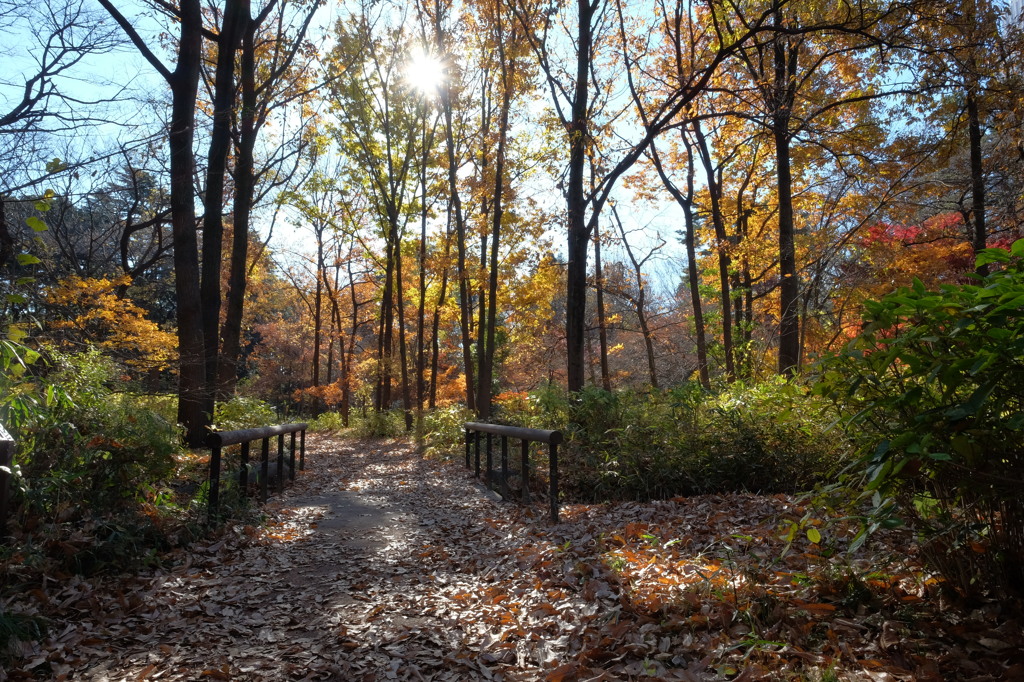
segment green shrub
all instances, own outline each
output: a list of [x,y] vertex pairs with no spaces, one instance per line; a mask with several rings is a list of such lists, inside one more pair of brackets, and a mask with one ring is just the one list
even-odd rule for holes
[[474,419],[473,413],[462,405],[458,404],[436,409],[426,414],[424,418],[424,437],[425,447],[424,454],[429,457],[435,457],[447,459],[458,459],[463,455],[465,444],[465,431],[462,425]]
[[69,507],[84,506],[98,512],[117,509],[134,500],[143,498],[152,485],[170,475],[175,466],[174,455],[179,451],[180,435],[176,425],[168,422],[155,412],[135,405],[129,398],[112,393],[108,387],[117,374],[117,368],[106,358],[94,350],[78,354],[53,354],[45,376],[37,379],[39,391],[44,397],[20,423],[15,435],[26,495],[36,509],[46,514],[58,514]]
[[272,406],[265,402],[256,398],[238,395],[225,402],[221,402],[216,405],[214,411],[214,429],[218,431],[229,431],[278,425],[280,418]]
[[340,412],[325,412],[320,414],[307,423],[309,432],[337,432],[347,428],[342,415]]
[[382,412],[369,411],[365,417],[359,417],[352,419],[352,428],[355,435],[362,438],[382,438],[395,437],[406,433],[405,424],[405,414],[401,409]]
[[1024,240],[1014,243],[1011,252],[991,248],[979,255],[979,263],[996,264],[997,270],[969,285],[944,285],[937,291],[929,291],[919,282],[865,305],[864,330],[843,353],[825,362],[817,391],[834,400],[863,455],[858,462],[859,479],[880,509],[891,499],[922,537],[927,557],[952,584],[967,594],[986,586],[1024,588],[1024,505],[1019,491],[1024,472],[1024,287]]
[[[845,444],[828,431],[827,403],[797,383],[775,378],[755,385],[736,383],[714,394],[692,382],[664,391],[608,391],[587,386],[571,402],[563,392],[547,387],[531,393],[505,393],[496,398],[495,422],[535,428],[561,429],[567,440],[561,455],[562,489],[568,500],[646,499],[739,490],[767,492],[791,492],[808,489],[829,477],[846,455]],[[450,408],[427,418],[438,425],[428,429],[429,450],[459,457],[464,443],[462,423],[473,418],[465,410]]]
[[568,431],[570,445],[565,456],[567,484],[585,499],[650,498],[731,491],[792,492],[806,489],[827,478],[844,455],[844,448],[826,432],[826,422],[821,417],[825,404],[798,383],[774,379],[755,384],[734,383],[715,394],[692,382],[666,391],[622,391],[611,393],[592,387],[581,392],[571,409],[575,419]]

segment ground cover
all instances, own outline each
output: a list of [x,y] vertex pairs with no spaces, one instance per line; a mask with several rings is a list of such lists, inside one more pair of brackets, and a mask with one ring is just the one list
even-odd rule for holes
[[317,435],[309,439],[308,467],[293,487],[267,505],[265,525],[232,524],[218,536],[167,556],[161,567],[135,575],[87,577],[47,574],[35,587],[8,598],[4,610],[45,618],[48,634],[38,641],[23,642],[0,679],[135,680],[405,680],[757,680],[1024,680],[1024,635],[1008,599],[963,605],[945,596],[939,584],[922,571],[909,536],[890,531],[851,556],[840,552],[855,528],[804,526],[788,548],[779,528],[809,511],[791,496],[715,495],[654,502],[564,506],[560,524],[549,525],[544,509],[530,510],[497,500],[456,464],[421,458],[407,441],[347,441]]

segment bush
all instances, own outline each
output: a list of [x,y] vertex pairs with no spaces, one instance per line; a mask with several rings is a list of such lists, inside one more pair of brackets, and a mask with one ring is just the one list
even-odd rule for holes
[[256,398],[241,396],[234,396],[229,401],[218,403],[214,410],[214,429],[220,431],[229,431],[278,425],[279,418],[273,407],[267,403]]
[[138,406],[127,397],[113,394],[108,387],[116,375],[116,367],[96,350],[78,354],[54,354],[44,378],[37,378],[37,390],[44,398],[19,421],[16,436],[25,492],[37,510],[47,514],[58,514],[68,507],[84,505],[96,511],[114,510],[133,500],[142,499],[155,483],[167,477],[175,468],[174,456],[179,450],[180,435],[176,426],[152,411]]
[[337,432],[346,428],[343,416],[338,412],[323,412],[308,422],[308,430],[311,432]]
[[864,329],[842,354],[825,362],[818,392],[833,399],[861,450],[857,477],[880,509],[891,499],[921,537],[927,558],[962,593],[974,593],[984,585],[1024,589],[1024,507],[1019,488],[1024,477],[1024,286],[1024,242],[1015,242],[1011,252],[992,248],[979,254],[979,263],[995,264],[998,269],[973,284],[941,286],[938,291],[929,291],[919,282],[865,305]]
[[[798,383],[775,378],[755,385],[736,383],[714,394],[691,382],[665,391],[642,392],[629,390],[610,392],[594,387],[585,388],[571,402],[564,393],[547,386],[535,392],[500,394],[496,399],[495,421],[520,426],[562,430],[567,440],[561,456],[562,488],[567,498],[576,500],[645,499],[728,491],[791,492],[808,489],[829,477],[846,455],[844,444],[827,431],[826,402],[810,393]],[[429,451],[459,457],[463,446],[462,423],[473,418],[465,409],[448,408],[427,418],[438,425],[428,428]]]
[[566,455],[566,478],[584,499],[651,498],[733,491],[770,492],[796,492],[828,478],[844,455],[844,448],[826,433],[822,402],[797,383],[775,379],[750,385],[737,382],[716,393],[706,391],[693,382],[665,391],[611,393],[591,387],[581,392],[572,408],[573,424],[569,431],[570,448]]
[[435,409],[424,416],[424,440],[426,444],[424,452],[425,456],[449,459],[457,459],[463,455],[465,444],[465,432],[463,425],[474,418],[473,413],[462,405],[456,404],[451,406]]
[[366,416],[351,419],[353,431],[357,437],[366,438],[382,438],[395,437],[406,433],[405,422],[405,414],[403,410],[396,409],[383,412],[369,411]]

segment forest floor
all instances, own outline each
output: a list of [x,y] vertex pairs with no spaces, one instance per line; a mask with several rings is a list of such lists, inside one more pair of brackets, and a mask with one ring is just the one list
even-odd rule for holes
[[344,441],[322,436],[308,439],[307,469],[287,491],[266,505],[267,522],[260,526],[230,526],[223,534],[168,557],[163,567],[132,576],[64,577],[11,600],[5,608],[44,616],[50,623],[47,640],[25,643],[17,669],[0,670],[0,680],[551,680],[1024,680],[1024,640],[1019,621],[998,601],[966,607],[945,602],[933,579],[925,577],[905,536],[890,533],[853,557],[841,552],[829,557],[802,532],[786,553],[779,525],[806,514],[798,502],[787,496],[721,495],[653,502],[563,506],[561,523],[551,526],[544,512],[500,501],[456,464],[422,459],[406,441]]

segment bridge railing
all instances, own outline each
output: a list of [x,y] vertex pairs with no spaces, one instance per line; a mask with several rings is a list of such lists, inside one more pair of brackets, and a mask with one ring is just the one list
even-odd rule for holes
[[[481,474],[481,441],[485,441],[485,481],[490,488],[497,477],[503,497],[510,498],[510,480],[509,439],[520,441],[520,456],[519,469],[521,497],[524,504],[530,504],[530,443],[536,442],[548,444],[548,475],[550,518],[552,523],[558,523],[559,507],[558,445],[564,441],[561,431],[555,431],[473,422],[469,422],[464,425],[466,432],[466,468],[475,468],[475,475],[478,479]],[[493,436],[500,437],[500,470],[494,470]]]
[[288,424],[232,431],[212,432],[207,436],[207,444],[211,449],[209,475],[208,508],[208,521],[215,519],[219,510],[222,457],[222,448],[241,443],[241,465],[238,472],[238,482],[241,490],[246,490],[248,486],[249,464],[251,442],[261,441],[260,471],[258,476],[260,501],[265,502],[268,495],[268,481],[270,477],[270,439],[277,436],[276,479],[276,486],[279,493],[283,491],[285,466],[284,447],[284,436],[290,434],[289,478],[294,481],[296,466],[296,440],[299,439],[299,470],[305,470],[305,436],[308,425],[304,423]]
[[15,442],[1,424],[0,426],[0,545],[6,544],[8,538],[7,529],[10,499],[10,484],[13,474],[13,457],[15,449]]

